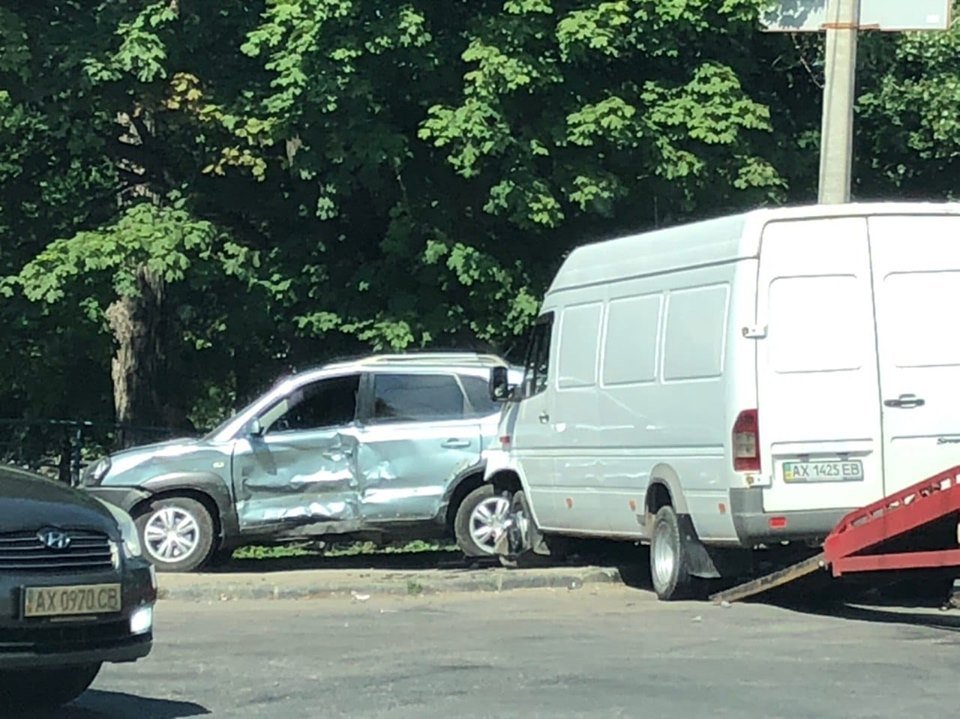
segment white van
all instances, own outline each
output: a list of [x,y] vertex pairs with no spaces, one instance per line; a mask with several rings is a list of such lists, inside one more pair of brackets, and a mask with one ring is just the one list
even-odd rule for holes
[[821,541],[846,512],[960,463],[960,334],[949,317],[960,307],[960,204],[881,203],[762,210],[586,245],[569,254],[548,290],[529,347],[522,385],[509,389],[502,372],[493,371],[491,393],[507,399],[497,444],[487,452],[486,479],[513,498],[512,533],[500,543],[500,554],[546,553],[551,535],[616,538],[650,543],[653,584],[662,599],[688,594],[695,578],[743,574],[751,548],[796,540]]

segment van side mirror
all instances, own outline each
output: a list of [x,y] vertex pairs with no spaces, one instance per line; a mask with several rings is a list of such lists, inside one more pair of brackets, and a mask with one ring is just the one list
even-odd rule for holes
[[264,432],[260,419],[255,417],[249,421],[247,425],[247,435],[251,437],[261,437]]
[[489,384],[489,390],[490,398],[496,402],[502,402],[510,400],[513,396],[515,387],[511,386],[509,382],[508,367],[498,366],[491,369]]

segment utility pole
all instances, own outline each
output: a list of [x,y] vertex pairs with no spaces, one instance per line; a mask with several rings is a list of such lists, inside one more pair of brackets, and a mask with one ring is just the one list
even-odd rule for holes
[[828,0],[827,8],[825,80],[821,138],[819,184],[819,202],[824,205],[850,202],[853,155],[854,103],[855,99],[857,46],[860,17],[860,0]]

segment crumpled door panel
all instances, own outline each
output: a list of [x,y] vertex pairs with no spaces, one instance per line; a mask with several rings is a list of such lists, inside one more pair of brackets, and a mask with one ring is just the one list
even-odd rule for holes
[[[304,535],[356,530],[360,517],[357,473],[356,469],[357,441],[354,436],[333,430],[312,431],[285,432],[238,442],[233,461],[233,475],[240,526],[243,531],[278,527],[293,529],[299,527]],[[317,525],[311,533],[305,525]]]
[[365,520],[372,522],[431,519],[436,517],[450,484],[461,472],[479,461],[481,449],[480,423],[476,421],[457,420],[431,423],[386,423],[363,428],[358,436],[360,441],[357,469],[360,482],[360,509]]

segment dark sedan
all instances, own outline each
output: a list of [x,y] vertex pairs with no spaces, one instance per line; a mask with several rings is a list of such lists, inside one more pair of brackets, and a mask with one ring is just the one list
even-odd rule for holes
[[0,717],[12,710],[51,708],[73,700],[89,687],[104,662],[130,662],[146,656],[151,651],[156,582],[152,566],[143,558],[137,530],[128,514],[81,492],[26,471],[0,465]]

